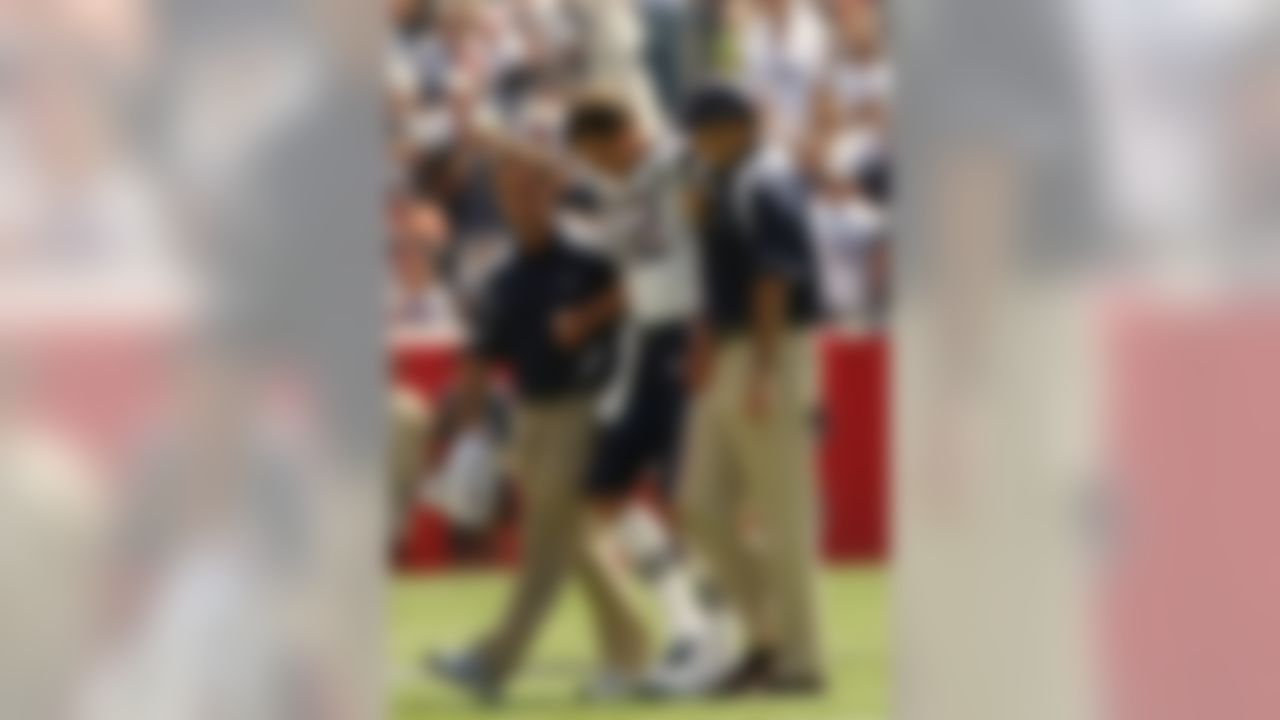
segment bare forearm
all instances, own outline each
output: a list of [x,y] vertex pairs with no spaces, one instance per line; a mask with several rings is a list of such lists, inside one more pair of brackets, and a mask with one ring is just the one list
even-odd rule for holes
[[775,363],[782,337],[786,326],[788,299],[788,287],[786,281],[775,277],[765,277],[756,281],[753,293],[751,332],[753,356],[759,368],[764,369],[770,368]]

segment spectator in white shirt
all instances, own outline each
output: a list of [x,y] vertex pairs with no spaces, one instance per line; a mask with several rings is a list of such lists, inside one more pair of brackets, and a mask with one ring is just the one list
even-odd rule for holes
[[893,75],[885,50],[886,37],[881,7],[876,0],[831,0],[831,15],[835,29],[832,57],[826,83],[832,100],[842,113],[849,114],[881,113],[889,105],[893,87]]
[[459,321],[449,289],[438,278],[436,262],[448,237],[447,223],[441,213],[428,204],[401,200],[393,208],[394,237],[392,243],[393,282],[390,290],[389,309],[392,330],[441,339],[453,339],[459,336]]
[[762,103],[773,139],[789,146],[805,129],[815,90],[822,77],[830,42],[826,21],[814,0],[746,0],[738,14],[739,55],[741,78],[746,86]]

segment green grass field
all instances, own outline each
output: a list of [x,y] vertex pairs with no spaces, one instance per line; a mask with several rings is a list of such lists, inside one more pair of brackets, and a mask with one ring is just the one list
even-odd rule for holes
[[888,664],[885,575],[880,569],[843,569],[829,572],[824,581],[826,622],[833,681],[831,691],[821,700],[760,700],[586,705],[577,700],[576,690],[591,671],[591,646],[579,598],[571,592],[556,614],[533,655],[530,665],[510,690],[505,704],[497,709],[480,707],[422,672],[422,658],[428,649],[451,649],[465,645],[494,618],[507,586],[499,574],[445,576],[397,581],[390,598],[391,646],[394,673],[391,704],[395,720],[461,720],[480,717],[516,720],[881,720],[886,717]]

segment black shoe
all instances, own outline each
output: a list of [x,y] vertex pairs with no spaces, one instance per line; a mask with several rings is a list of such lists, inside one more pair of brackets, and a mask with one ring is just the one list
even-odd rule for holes
[[773,670],[776,661],[774,651],[763,648],[758,648],[749,652],[739,663],[718,685],[714,694],[720,697],[733,697],[766,688],[773,678]]

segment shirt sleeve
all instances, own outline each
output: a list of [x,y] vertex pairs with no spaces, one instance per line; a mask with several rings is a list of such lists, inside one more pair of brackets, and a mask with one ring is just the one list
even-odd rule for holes
[[812,270],[810,260],[810,230],[802,201],[787,190],[773,185],[765,185],[752,192],[749,232],[753,262],[759,274],[781,277],[794,283],[807,281]]
[[586,184],[580,183],[573,187],[562,197],[558,213],[557,223],[566,240],[575,247],[597,254],[604,255],[614,251],[614,240],[605,210],[605,201],[600,192]]
[[598,192],[584,183],[575,183],[564,193],[560,201],[561,210],[578,214],[593,216],[599,215],[603,208],[603,200]]
[[469,345],[472,354],[491,361],[501,361],[508,356],[508,312],[505,308],[504,285],[500,276],[493,279],[488,285],[476,306]]

